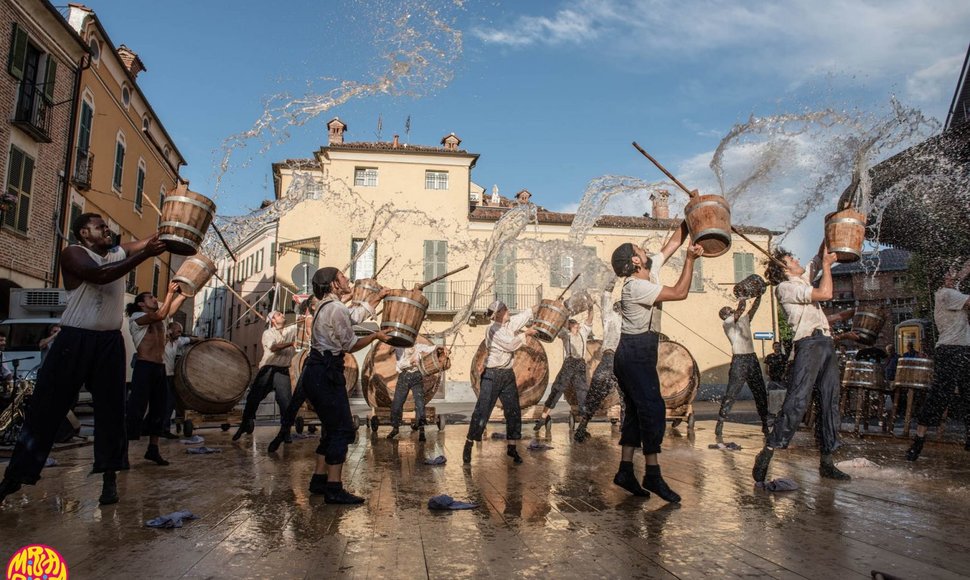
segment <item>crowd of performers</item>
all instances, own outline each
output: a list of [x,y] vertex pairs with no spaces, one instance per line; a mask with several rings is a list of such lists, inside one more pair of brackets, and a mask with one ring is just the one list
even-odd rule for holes
[[[72,230],[77,242],[62,250],[61,267],[69,301],[41,368],[21,433],[0,485],[0,500],[39,479],[59,425],[85,384],[92,395],[95,421],[93,473],[103,474],[101,505],[119,502],[116,472],[128,469],[128,440],[150,437],[145,459],[164,466],[157,439],[170,435],[175,356],[192,339],[181,335],[182,327],[164,321],[185,299],[173,283],[162,301],[146,292],[124,306],[124,279],[138,264],[166,250],[158,236],[116,246],[105,221],[98,214],[83,214],[73,221]],[[705,252],[699,244],[687,248],[681,273],[672,286],[660,284],[660,270],[689,237],[686,221],[655,254],[629,242],[618,246],[611,256],[612,269],[623,284],[619,300],[613,303],[609,287],[599,304],[603,317],[602,358],[588,385],[585,353],[593,319],[592,306],[584,322],[571,320],[561,334],[564,362],[534,428],[540,430],[567,388],[576,392],[580,418],[574,437],[580,442],[588,438],[587,424],[614,389],[621,394],[620,459],[613,483],[636,496],[647,497],[652,493],[671,503],[681,498],[663,479],[659,459],[667,422],[658,369],[663,303],[687,299],[695,263]],[[750,323],[760,304],[760,297],[721,309],[720,315],[732,352],[729,382],[714,432],[719,436],[741,387],[747,383],[754,396],[766,440],[751,469],[755,482],[766,480],[774,451],[788,447],[815,394],[818,404],[819,474],[825,478],[849,480],[834,464],[833,454],[839,446],[839,363],[830,323],[819,304],[833,298],[832,266],[837,257],[822,247],[807,269],[787,251],[778,248],[765,273],[794,333],[792,354],[786,357],[778,345],[765,361],[770,381],[787,381],[787,392],[778,417],[769,417],[765,383],[753,347]],[[242,421],[232,440],[253,432],[257,406],[272,391],[282,412],[280,430],[269,446],[271,453],[290,440],[290,432],[302,403],[310,402],[321,423],[322,433],[308,489],[333,504],[359,504],[365,500],[342,487],[342,467],[355,434],[344,372],[344,356],[389,338],[381,330],[359,337],[354,327],[373,315],[386,290],[364,303],[344,304],[352,287],[342,271],[325,266],[313,274],[308,357],[291,394],[289,371],[299,338],[280,312],[271,312],[263,339],[264,354],[248,394]],[[522,437],[522,419],[513,359],[535,330],[528,326],[536,307],[513,313],[497,300],[486,311],[491,323],[485,334],[486,353],[478,398],[467,432],[462,461],[468,465],[497,402],[501,400],[506,422],[507,455],[515,465],[523,462],[516,445]],[[960,270],[950,270],[935,297],[935,321],[939,331],[935,377],[926,401],[916,416],[920,427],[906,458],[914,461],[922,451],[927,429],[939,425],[943,412],[959,401],[970,414],[970,321],[970,297],[957,289],[970,272],[970,261]],[[418,360],[436,347],[419,345],[394,350],[398,379],[391,412],[391,438],[398,436],[404,403],[410,392],[414,400],[417,426],[424,440],[424,400]],[[121,331],[125,312],[136,348],[131,392],[126,394],[125,349]],[[645,468],[641,478],[634,470],[635,453],[643,452]]]

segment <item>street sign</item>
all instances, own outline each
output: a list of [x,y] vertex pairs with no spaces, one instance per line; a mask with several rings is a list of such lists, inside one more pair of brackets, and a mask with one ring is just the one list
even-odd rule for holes
[[761,332],[755,332],[753,335],[754,339],[763,341],[768,340],[774,340],[775,335],[773,331],[763,331]]
[[311,277],[316,272],[316,267],[312,264],[308,262],[300,262],[295,266],[291,272],[291,278],[294,284],[305,293],[309,293],[309,288],[308,283]]

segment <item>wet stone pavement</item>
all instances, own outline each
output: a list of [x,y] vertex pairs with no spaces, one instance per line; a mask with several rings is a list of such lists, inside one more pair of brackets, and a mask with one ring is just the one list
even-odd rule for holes
[[[961,446],[930,442],[916,464],[903,461],[903,440],[847,438],[837,460],[865,457],[882,467],[848,469],[855,479],[848,483],[819,480],[814,445],[808,432],[800,432],[790,450],[776,452],[770,477],[791,477],[801,486],[797,491],[776,494],[753,489],[750,470],[763,438],[754,426],[728,423],[724,440],[741,444],[742,451],[712,450],[714,422],[700,421],[693,436],[683,427],[668,431],[661,460],[666,479],[684,498],[681,506],[631,497],[611,483],[618,459],[617,433],[607,422],[591,425],[592,439],[582,444],[571,443],[565,422],[539,434],[553,449],[532,452],[519,445],[526,463],[514,467],[505,455],[505,441],[487,439],[475,449],[470,469],[460,463],[466,425],[450,425],[441,433],[430,427],[426,444],[405,428],[399,441],[385,440],[386,426],[375,436],[362,427],[344,468],[348,488],[368,498],[364,507],[331,507],[306,490],[314,459],[315,438],[299,439],[271,456],[264,450],[275,430],[264,426],[235,444],[218,428],[197,431],[219,455],[187,455],[179,441],[163,441],[162,453],[173,465],[161,468],[142,459],[146,442],[131,446],[132,470],[119,475],[120,504],[99,508],[100,476],[90,476],[91,446],[55,452],[59,466],[46,469],[41,483],[10,496],[0,510],[0,553],[5,560],[21,545],[42,542],[64,555],[72,577],[205,578],[447,578],[470,577],[636,578],[759,577],[796,578],[866,578],[874,568],[907,579],[970,577],[970,455]],[[188,510],[200,517],[180,529],[160,530],[144,527],[144,521],[176,510]],[[427,510],[428,498],[443,493],[482,505],[472,511],[434,512]],[[443,468],[424,465],[423,460],[443,453],[449,460]],[[501,424],[490,424],[488,433],[505,430]]]

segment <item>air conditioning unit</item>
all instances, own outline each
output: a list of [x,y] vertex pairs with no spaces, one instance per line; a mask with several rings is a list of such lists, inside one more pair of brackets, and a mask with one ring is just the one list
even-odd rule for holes
[[28,318],[37,317],[41,312],[56,318],[65,309],[67,302],[66,290],[54,288],[47,289],[10,289],[10,318]]

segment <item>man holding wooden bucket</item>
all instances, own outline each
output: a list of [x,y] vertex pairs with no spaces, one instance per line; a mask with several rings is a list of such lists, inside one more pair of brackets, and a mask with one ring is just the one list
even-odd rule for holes
[[763,434],[768,434],[768,399],[767,390],[757,356],[754,349],[750,323],[762,302],[760,293],[755,299],[750,310],[745,314],[746,299],[741,299],[735,309],[728,307],[721,308],[719,315],[723,322],[723,329],[732,347],[732,358],[729,373],[729,381],[724,395],[722,399],[715,431],[716,438],[722,436],[724,422],[727,418],[735,401],[743,386],[747,384],[754,398],[761,421]]
[[574,319],[568,319],[567,327],[560,332],[559,337],[563,343],[563,361],[562,366],[553,384],[542,413],[534,426],[534,430],[538,431],[551,420],[550,413],[567,389],[571,386],[575,390],[580,414],[585,414],[587,397],[589,386],[587,381],[586,346],[587,339],[592,331],[593,309],[590,305],[585,323],[581,324]]
[[398,434],[403,415],[404,407],[409,391],[412,395],[415,409],[415,424],[419,430],[419,441],[426,441],[425,426],[424,376],[419,370],[419,362],[422,356],[431,353],[437,352],[439,347],[432,344],[422,344],[417,342],[411,347],[395,347],[396,369],[398,373],[394,396],[390,411],[392,429],[386,439],[394,439]]
[[590,380],[589,391],[586,401],[586,409],[577,426],[574,435],[574,441],[582,442],[589,439],[588,424],[611,392],[615,390],[619,393],[621,408],[621,420],[625,413],[625,403],[614,373],[615,351],[620,341],[622,321],[620,301],[612,302],[612,287],[602,293],[601,311],[603,327],[601,358]]
[[36,484],[54,442],[55,433],[67,412],[74,403],[82,384],[86,384],[93,397],[95,420],[98,426],[95,436],[93,473],[103,473],[103,488],[99,501],[102,505],[118,503],[116,472],[128,468],[125,426],[125,349],[121,328],[123,322],[125,277],[143,261],[164,252],[166,246],[156,236],[116,246],[111,230],[99,214],[84,213],[72,221],[72,231],[78,242],[61,250],[60,261],[68,302],[61,318],[62,330],[57,336],[39,373],[24,425],[0,486],[0,501],[26,484]]
[[[770,283],[776,286],[775,293],[794,331],[794,357],[790,367],[789,387],[780,412],[766,440],[766,445],[756,458],[752,473],[755,482],[765,482],[774,448],[787,448],[812,400],[813,391],[817,388],[820,410],[816,432],[821,454],[819,472],[822,477],[839,480],[849,480],[850,476],[837,468],[831,455],[840,445],[838,430],[840,419],[839,411],[840,379],[839,364],[829,322],[819,303],[831,299],[833,294],[831,267],[838,255],[828,251],[824,244],[811,264],[811,272],[807,271],[791,253],[778,247],[766,269],[765,276]],[[820,266],[822,273],[821,280],[817,289],[810,284]]]
[[281,413],[285,412],[290,403],[292,394],[289,373],[289,367],[295,353],[294,345],[296,340],[297,325],[293,325],[285,329],[285,315],[279,311],[273,311],[267,318],[267,328],[263,333],[261,339],[263,353],[257,374],[250,386],[240,426],[232,437],[233,441],[239,440],[244,433],[252,434],[255,426],[255,418],[258,407],[262,401],[271,392],[275,392],[276,401]]
[[959,272],[952,268],[944,277],[944,285],[934,295],[934,320],[939,333],[937,344],[933,381],[926,399],[917,415],[918,424],[915,439],[906,456],[908,461],[915,461],[921,453],[929,426],[940,426],[944,411],[952,406],[955,397],[959,396],[964,412],[964,421],[967,426],[966,450],[970,452],[970,323],[967,312],[970,308],[970,296],[959,291],[958,286],[970,273],[970,260]]

